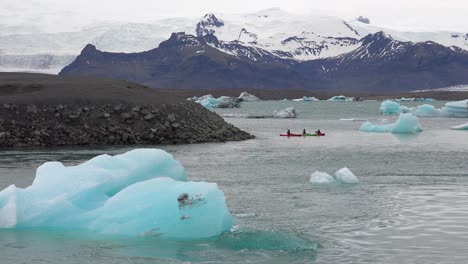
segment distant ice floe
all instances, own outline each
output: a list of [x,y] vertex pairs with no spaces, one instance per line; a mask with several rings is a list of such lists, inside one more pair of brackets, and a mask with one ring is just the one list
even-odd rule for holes
[[334,96],[326,100],[329,101],[341,102],[348,101],[354,101],[354,97],[347,97],[343,95],[337,95],[339,96]]
[[293,99],[292,100],[292,101],[299,102],[312,102],[321,101],[315,97],[310,97],[304,96],[303,98]]
[[205,96],[189,98],[187,99],[190,100],[202,105],[206,108],[210,109],[217,108],[235,108],[239,107],[240,99],[235,97],[222,96],[218,98],[216,98],[211,95],[203,95]]
[[101,155],[76,166],[65,167],[61,162],[46,162],[37,169],[36,176],[31,186],[23,189],[12,185],[0,192],[0,229],[11,228],[36,228],[68,230],[82,230],[105,234],[129,236],[156,236],[168,239],[196,239],[213,237],[228,231],[233,227],[234,220],[227,207],[224,194],[215,183],[197,182],[189,182],[183,165],[165,151],[156,149],[136,149],[117,156]]
[[354,184],[359,183],[359,181],[357,177],[346,167],[343,168],[335,172],[335,177],[333,177],[327,173],[318,171],[313,172],[311,175],[309,182],[315,184],[324,184],[337,183]]
[[199,97],[195,96],[187,99],[195,102],[200,104],[206,108],[210,109],[217,108],[235,108],[239,107],[241,102],[253,102],[260,101],[260,99],[253,95],[246,92],[242,92],[239,97],[235,97],[223,96],[216,98],[211,95],[206,95]]
[[416,116],[421,117],[462,117],[460,118],[468,117],[468,99],[456,102],[450,102],[445,104],[445,107],[440,108],[435,108],[433,105],[425,104],[418,106],[409,108],[401,105],[397,102],[388,100],[381,103],[379,110],[380,113],[384,115],[393,115],[401,113],[411,113]]
[[451,129],[456,130],[468,130],[468,123],[464,123],[466,124],[456,125],[458,126],[452,126]]
[[376,125],[370,122],[364,122],[361,126],[359,130],[365,132],[389,133],[415,133],[424,131],[419,122],[418,118],[410,113],[401,114],[396,122],[384,125]]
[[363,118],[341,118],[340,121],[367,121],[367,119]]
[[276,118],[295,118],[297,116],[296,109],[293,107],[289,107],[282,110],[276,112],[275,110],[273,117]]
[[416,101],[422,101],[431,102],[436,101],[435,99],[431,98],[415,97],[408,98],[402,97],[398,99],[394,99],[397,101],[409,102]]

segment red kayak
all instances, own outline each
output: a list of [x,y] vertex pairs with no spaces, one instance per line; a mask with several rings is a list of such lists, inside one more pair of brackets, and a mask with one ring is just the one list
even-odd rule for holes
[[280,134],[280,136],[295,137],[301,137],[304,135],[300,134],[288,134],[290,135],[286,134]]

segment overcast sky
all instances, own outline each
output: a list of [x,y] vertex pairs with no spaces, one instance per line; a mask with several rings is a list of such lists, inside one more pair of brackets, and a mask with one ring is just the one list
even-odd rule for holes
[[337,16],[349,20],[359,15],[368,16],[374,24],[395,28],[411,30],[424,29],[430,30],[441,29],[468,32],[468,0],[442,0],[438,1],[430,0],[227,0],[133,0],[0,0],[0,24],[21,25],[38,25],[44,27],[49,31],[64,30],[72,30],[94,21],[110,20],[123,21],[143,22],[157,18],[180,16],[200,17],[204,14],[209,12],[238,13],[253,12],[268,8],[277,7],[293,13],[314,14],[325,14]]

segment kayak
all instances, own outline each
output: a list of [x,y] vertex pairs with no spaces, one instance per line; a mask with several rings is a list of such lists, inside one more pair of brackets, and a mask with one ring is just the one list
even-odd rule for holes
[[290,135],[286,134],[280,134],[280,136],[293,137],[301,137],[304,135],[300,134],[288,134]]
[[318,133],[310,134],[312,133],[307,133],[306,136],[325,136],[325,133],[317,134]]

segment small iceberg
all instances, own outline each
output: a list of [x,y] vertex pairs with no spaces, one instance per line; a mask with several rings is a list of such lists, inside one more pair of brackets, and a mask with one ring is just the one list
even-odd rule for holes
[[342,183],[354,184],[359,183],[359,181],[355,175],[346,167],[343,168],[335,172],[335,176],[336,180]]
[[197,182],[187,181],[187,176],[182,164],[165,151],[156,149],[136,149],[117,156],[101,155],[79,165],[66,167],[61,162],[46,162],[37,169],[36,176],[31,186],[23,189],[12,185],[0,192],[0,228],[39,228],[69,230],[84,230],[104,234],[131,236],[157,236],[162,238],[187,240],[213,237],[228,231],[233,227],[234,220],[227,207],[224,195],[215,183]]
[[239,107],[239,104],[241,100],[238,98],[233,97],[223,96],[216,98],[211,95],[203,95],[205,96],[189,98],[188,100],[191,100],[209,109],[218,108],[235,108]]
[[408,108],[410,107],[403,106],[398,103],[393,101],[387,100],[381,103],[379,110],[380,113],[384,115],[395,115],[401,113],[411,113],[415,116],[422,117],[458,117],[463,118],[468,117],[468,99],[462,101],[446,103],[444,107],[440,108],[435,108],[433,105],[425,104],[419,106]]
[[313,172],[311,175],[309,182],[315,184],[327,184],[336,183],[351,184],[355,184],[359,183],[359,181],[357,177],[346,167],[345,167],[335,172],[335,177],[333,177],[327,173],[318,171]]
[[247,102],[254,102],[261,101],[257,96],[250,94],[247,92],[242,92],[238,98],[239,98],[239,100]]
[[367,119],[363,118],[342,118],[338,120],[342,121],[367,121]]
[[426,104],[422,104],[424,105],[417,106],[413,108],[410,108],[411,113],[416,116],[421,117],[439,117],[443,116],[443,111],[440,109],[435,108],[433,105]]
[[348,101],[354,101],[354,97],[347,97],[343,95],[337,95],[339,96],[334,96],[326,100],[329,101],[341,102]]
[[468,123],[464,123],[466,124],[456,125],[458,126],[452,126],[451,129],[456,130],[468,130]]
[[309,181],[310,183],[319,184],[324,184],[333,183],[337,181],[332,177],[332,176],[327,173],[318,171],[314,171],[316,172],[312,173]]
[[279,111],[275,111],[273,117],[276,118],[295,118],[297,116],[296,109],[293,107],[289,107]]
[[379,109],[380,114],[387,115],[395,115],[400,113],[400,104],[396,102],[388,100],[382,102]]
[[304,96],[303,98],[293,99],[292,100],[292,101],[299,102],[311,102],[320,101],[320,100],[314,97],[310,97]]
[[423,130],[419,122],[418,118],[414,116],[410,113],[406,113],[404,114],[400,114],[398,120],[394,123],[383,125],[376,125],[370,122],[364,122],[361,126],[359,130],[364,132],[393,133],[413,133],[422,132]]

